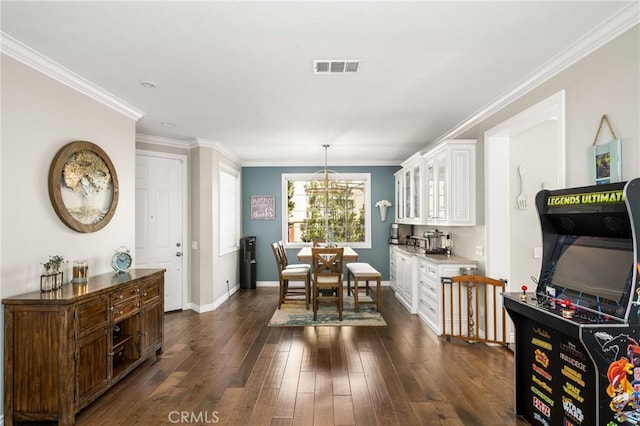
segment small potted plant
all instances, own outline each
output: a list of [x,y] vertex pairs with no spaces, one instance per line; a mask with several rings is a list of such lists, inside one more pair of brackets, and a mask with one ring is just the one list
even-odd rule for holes
[[66,262],[63,256],[59,255],[54,255],[49,257],[49,260],[48,262],[54,274],[60,272],[60,268],[61,264]]
[[63,256],[59,255],[51,255],[47,262],[42,263],[45,270],[45,274],[41,276],[41,291],[49,291],[61,288],[63,281],[63,273],[60,269],[62,263],[66,262]]

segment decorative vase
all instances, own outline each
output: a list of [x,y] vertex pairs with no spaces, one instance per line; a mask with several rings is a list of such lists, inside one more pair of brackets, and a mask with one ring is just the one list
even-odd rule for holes
[[380,218],[382,222],[386,221],[387,211],[388,206],[381,205],[380,207],[379,205],[380,213]]
[[53,290],[54,281],[53,280],[53,275],[49,272],[51,271],[47,269],[44,274],[40,276],[40,288],[41,292],[48,292]]

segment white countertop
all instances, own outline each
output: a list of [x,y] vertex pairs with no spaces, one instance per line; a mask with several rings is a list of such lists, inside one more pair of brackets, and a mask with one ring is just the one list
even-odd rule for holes
[[439,264],[468,264],[475,265],[478,263],[470,259],[458,256],[453,254],[449,256],[445,254],[424,254],[424,248],[414,246],[402,245],[395,245],[398,249],[406,253],[424,258],[434,263]]

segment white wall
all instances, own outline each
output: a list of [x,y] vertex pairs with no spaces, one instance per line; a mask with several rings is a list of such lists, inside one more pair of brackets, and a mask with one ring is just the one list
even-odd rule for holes
[[511,212],[510,213],[510,271],[509,280],[513,285],[511,289],[518,290],[523,283],[530,288],[534,287],[530,277],[538,278],[542,259],[533,257],[533,247],[542,247],[542,237],[540,227],[540,221],[535,204],[535,196],[542,188],[542,184],[545,180],[550,184],[549,188],[555,187],[557,172],[556,156],[545,154],[556,151],[556,144],[557,124],[555,120],[547,120],[535,126],[510,137],[511,148],[511,162],[514,175],[511,180],[518,183],[519,179],[515,171],[515,167],[520,164],[525,167],[525,172],[523,189],[527,197],[527,210],[519,210],[515,201],[520,192],[520,186],[515,184],[511,187],[509,199]]
[[[39,276],[43,272],[40,263],[46,261],[49,255],[59,254],[69,260],[88,259],[90,275],[113,271],[109,263],[116,247],[124,245],[134,250],[135,244],[135,174],[135,121],[2,54],[1,94],[0,184],[0,297],[4,298],[31,291],[39,291]],[[48,172],[53,157],[62,146],[77,139],[95,143],[105,151],[114,165],[119,181],[119,199],[117,209],[110,223],[98,232],[85,234],[74,231],[64,225],[55,214],[48,195]],[[0,342],[4,342],[4,325],[0,329]],[[64,277],[71,277],[67,267]]]
[[562,90],[566,92],[566,187],[590,185],[588,166],[588,149],[591,145],[602,115],[607,114],[617,134],[622,140],[622,167],[623,181],[640,176],[640,128],[638,119],[640,112],[640,25],[631,29],[473,127],[456,137],[460,139],[477,139],[476,171],[478,227],[462,229],[452,228],[443,230],[454,234],[454,253],[480,262],[480,271],[484,270],[484,258],[475,254],[475,247],[484,245],[485,224],[484,217],[484,162],[484,132],[496,126],[541,101]]
[[[110,264],[111,257],[117,247],[123,245],[133,249],[135,240],[134,209],[135,121],[24,65],[8,57],[2,56],[2,128],[1,185],[2,233],[1,284],[2,296],[6,297],[39,289],[39,277],[42,272],[41,264],[52,254],[61,254],[68,260],[88,258],[90,275],[112,271]],[[55,214],[48,195],[48,172],[53,157],[62,146],[76,140],[90,141],[101,147],[113,162],[119,181],[119,202],[114,216],[106,227],[94,233],[78,233],[65,226]]]
[[[191,286],[192,298],[191,302],[192,308],[200,312],[212,310],[229,297],[228,290],[232,290],[238,285],[238,253],[234,252],[223,256],[219,256],[218,239],[218,224],[219,176],[220,162],[224,162],[231,167],[240,171],[240,166],[212,148],[202,146],[192,149],[192,159],[191,176],[193,199],[191,205],[191,212],[192,240],[198,241],[199,250],[192,250],[192,279]],[[225,281],[229,279],[229,288]]]

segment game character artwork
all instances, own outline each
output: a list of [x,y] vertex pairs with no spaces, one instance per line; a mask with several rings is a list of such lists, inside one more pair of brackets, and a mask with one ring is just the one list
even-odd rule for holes
[[615,337],[605,332],[599,332],[595,334],[604,354],[607,354],[610,361],[607,370],[608,385],[605,392],[611,399],[609,405],[615,420],[610,421],[606,426],[627,425],[640,425],[640,346],[635,339],[625,334],[621,334]]

